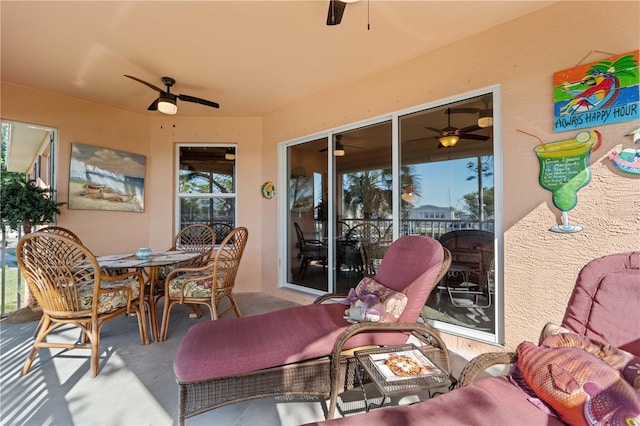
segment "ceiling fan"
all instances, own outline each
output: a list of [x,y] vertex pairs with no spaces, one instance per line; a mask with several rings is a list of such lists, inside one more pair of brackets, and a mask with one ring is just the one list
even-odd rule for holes
[[215,108],[219,108],[219,104],[215,102],[192,96],[180,94],[177,95],[170,92],[170,88],[175,84],[175,80],[170,77],[162,77],[161,80],[166,87],[166,91],[152,84],[133,76],[125,75],[124,76],[139,82],[160,93],[159,97],[147,108],[151,111],[159,111],[166,114],[172,115],[177,113],[177,99],[182,101],[196,103]]
[[[341,142],[342,138],[343,135],[338,134],[340,135],[335,135],[335,143],[334,156],[339,157],[341,157],[345,155],[345,147],[353,148],[358,149],[365,149],[363,148],[358,146],[352,145],[346,145]],[[323,148],[318,151],[322,153],[328,151],[327,147]]]
[[458,113],[469,114],[478,114],[477,123],[479,127],[484,128],[493,126],[493,109],[489,107],[489,105],[491,98],[487,96],[481,98],[482,103],[484,104],[482,108],[474,107],[454,107],[450,108],[449,113],[452,114]]
[[452,147],[461,139],[485,141],[489,139],[489,136],[473,134],[471,132],[482,129],[478,124],[461,128],[451,127],[451,115],[452,111],[449,107],[446,111],[447,117],[447,127],[440,129],[427,126],[424,128],[439,133],[439,136],[435,136],[432,138],[438,138],[440,143],[439,148],[446,147]]
[[331,26],[340,24],[346,7],[346,3],[351,3],[359,0],[330,0],[327,18],[326,25]]

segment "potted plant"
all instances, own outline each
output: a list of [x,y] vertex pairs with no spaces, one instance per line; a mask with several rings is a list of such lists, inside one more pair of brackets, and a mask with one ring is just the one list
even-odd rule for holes
[[[55,214],[60,214],[59,207],[65,203],[57,202],[50,197],[51,190],[38,187],[34,180],[28,180],[24,174],[10,174],[3,179],[0,195],[0,215],[3,225],[8,224],[11,229],[17,231],[20,225],[25,234],[29,233],[34,225],[52,223]],[[27,289],[27,306],[11,313],[7,319],[8,322],[13,323],[36,321],[42,316],[42,312],[33,296]]]
[[34,225],[39,225],[53,222],[55,214],[60,214],[59,206],[66,204],[57,202],[50,197],[51,190],[38,187],[34,180],[29,180],[24,176],[20,175],[16,175],[4,182],[0,194],[0,202],[1,208],[0,217],[3,223],[7,223],[12,230],[18,230],[18,226],[22,226],[25,234],[30,232]]

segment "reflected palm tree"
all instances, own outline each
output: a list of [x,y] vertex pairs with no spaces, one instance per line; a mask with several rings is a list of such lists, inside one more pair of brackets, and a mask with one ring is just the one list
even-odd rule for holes
[[370,219],[374,217],[385,217],[391,214],[392,209],[390,204],[384,194],[385,188],[385,182],[383,170],[372,170],[368,171],[363,171],[346,175],[347,187],[344,193],[345,213],[353,217],[357,217],[361,215],[364,219]]
[[[345,175],[345,180],[347,184],[344,194],[345,214],[353,218],[361,216],[364,220],[375,218],[390,218],[392,213],[392,169],[374,170],[362,171]],[[414,187],[413,191],[416,196],[420,196],[419,184],[420,179],[412,166],[401,166],[401,188]],[[412,207],[411,203],[402,201],[401,208],[403,216],[407,216]]]

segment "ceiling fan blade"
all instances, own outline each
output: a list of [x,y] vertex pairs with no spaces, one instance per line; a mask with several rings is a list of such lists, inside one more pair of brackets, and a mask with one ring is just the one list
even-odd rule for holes
[[481,127],[476,124],[474,125],[462,128],[458,130],[459,134],[469,133],[475,131],[482,129]]
[[124,75],[124,76],[139,82],[161,93],[162,93],[166,92],[162,89],[152,84],[140,79],[133,76],[128,75]]
[[191,102],[200,104],[208,106],[215,108],[219,108],[219,104],[215,102],[195,97],[187,95],[183,95],[181,94],[177,97],[182,101]]
[[330,26],[340,24],[343,16],[346,5],[343,1],[337,0],[330,0],[329,5],[328,14],[326,24]]
[[489,139],[489,136],[480,135],[472,134],[462,134],[458,137],[460,137],[460,139],[474,140],[478,140],[485,141]]
[[479,108],[469,107],[461,107],[459,108],[450,108],[450,113],[477,113],[481,110]]
[[435,132],[439,134],[442,133],[442,129],[439,129],[431,127],[426,126],[425,129],[427,129]]
[[441,136],[433,136],[429,137],[425,137],[414,139],[408,140],[404,142],[406,143],[410,143],[422,141],[425,141],[433,139],[437,139]]
[[157,111],[158,107],[159,98],[152,102],[148,108],[149,111]]

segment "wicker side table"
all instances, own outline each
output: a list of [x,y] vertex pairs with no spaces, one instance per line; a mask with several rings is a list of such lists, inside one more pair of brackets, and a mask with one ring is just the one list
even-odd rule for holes
[[[407,344],[403,345],[383,347],[358,351],[354,352],[356,363],[355,367],[357,378],[361,387],[366,411],[368,412],[370,407],[379,407],[383,405],[387,397],[419,391],[427,390],[430,398],[436,395],[447,392],[451,387],[454,381],[449,373],[431,360],[415,344]],[[396,355],[402,355],[409,353],[418,360],[422,359],[426,365],[435,367],[434,371],[429,373],[411,377],[401,377],[388,374],[377,364],[384,363],[384,359]],[[365,374],[371,379],[383,397],[382,404],[369,404],[365,388]]]

